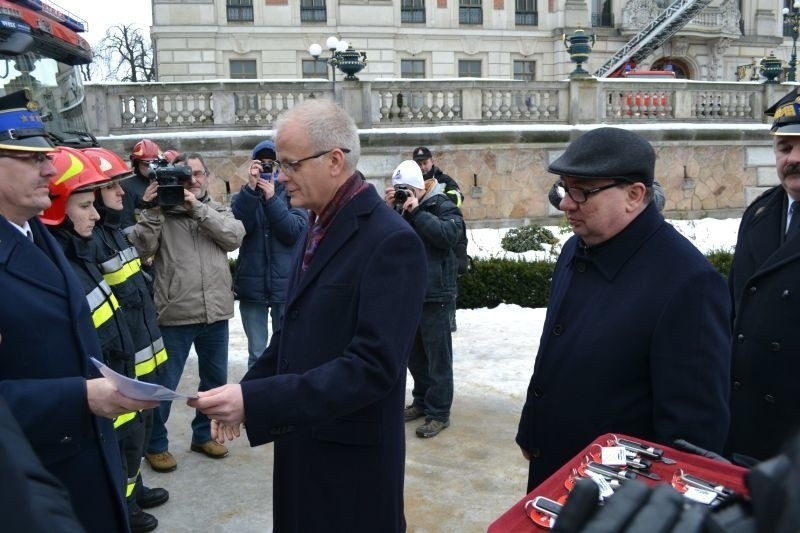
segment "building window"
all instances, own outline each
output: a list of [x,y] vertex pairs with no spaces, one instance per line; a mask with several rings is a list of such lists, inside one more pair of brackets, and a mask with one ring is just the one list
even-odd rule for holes
[[426,21],[425,14],[425,7],[424,0],[402,0],[401,5],[401,23],[423,23]]
[[254,20],[252,0],[226,0],[227,14],[227,20],[230,22],[251,22]]
[[481,77],[481,60],[458,60],[458,77],[473,77],[477,78]]
[[230,79],[256,79],[257,77],[256,60],[230,60]]
[[301,21],[306,22],[323,22],[327,21],[327,13],[325,0],[301,0],[300,10],[301,17]]
[[425,60],[401,60],[401,78],[425,79]]
[[459,0],[459,23],[464,24],[483,24],[482,15],[482,0]]
[[614,23],[613,18],[613,14],[611,8],[611,0],[592,0],[592,27],[613,27]]
[[513,80],[531,81],[535,81],[535,68],[536,64],[535,61],[525,60],[515,60],[513,63]]
[[302,62],[302,78],[321,78],[328,79],[328,65],[327,61],[320,59],[304,59]]
[[523,25],[538,26],[538,14],[536,6],[536,0],[516,0],[516,25]]

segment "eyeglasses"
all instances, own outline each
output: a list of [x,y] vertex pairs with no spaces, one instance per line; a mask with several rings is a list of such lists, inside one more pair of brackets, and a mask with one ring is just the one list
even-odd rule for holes
[[337,149],[346,154],[352,150],[345,148],[331,148],[333,149],[324,150],[307,157],[302,158],[291,162],[283,162],[276,160],[274,164],[274,170],[280,172],[280,171],[294,173],[299,171],[302,163],[308,160],[318,158],[331,152]]
[[47,162],[53,163],[55,155],[51,153],[37,152],[38,153],[14,154],[6,153],[0,154],[0,158],[11,158],[32,163],[39,166]]
[[199,178],[207,175],[207,172],[204,170],[199,170],[197,171],[193,171],[192,173],[192,177],[195,178]]
[[617,180],[613,183],[595,188],[587,189],[576,187],[569,187],[562,181],[558,181],[554,183],[553,188],[556,192],[559,198],[563,199],[568,195],[572,201],[578,204],[582,204],[588,201],[590,195],[615,187],[626,182],[622,180]]

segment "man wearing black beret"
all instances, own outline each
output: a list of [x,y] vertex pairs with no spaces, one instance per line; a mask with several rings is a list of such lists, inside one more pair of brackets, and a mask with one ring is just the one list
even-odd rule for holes
[[652,201],[656,154],[643,137],[623,129],[605,127],[589,131],[570,144],[562,156],[551,164],[548,171],[559,176],[555,187],[561,198],[559,208],[564,211],[574,233],[564,246],[555,269],[544,327],[516,439],[529,463],[528,491],[532,490],[598,436],[611,431],[667,444],[681,438],[712,451],[721,452],[728,430],[730,307],[725,281],[698,250],[665,221]]

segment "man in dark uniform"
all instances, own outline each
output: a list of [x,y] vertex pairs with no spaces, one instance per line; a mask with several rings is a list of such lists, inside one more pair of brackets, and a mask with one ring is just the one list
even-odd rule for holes
[[759,460],[764,460],[781,452],[783,444],[800,429],[800,358],[800,332],[797,325],[800,321],[800,238],[798,228],[800,221],[800,167],[800,100],[796,88],[766,112],[775,117],[771,130],[779,184],[765,192],[748,207],[741,221],[729,282],[734,309],[732,355],[731,428],[726,452]]
[[136,401],[121,395],[106,378],[89,379],[99,374],[90,368],[89,356],[100,356],[101,350],[84,292],[59,246],[35,215],[51,206],[48,182],[57,173],[49,154],[56,150],[47,137],[40,118],[24,91],[0,98],[0,291],[6,304],[0,307],[0,392],[42,463],[67,489],[75,512],[83,527],[90,532],[129,531],[124,499],[121,464],[111,418],[122,414],[156,406],[158,402]]

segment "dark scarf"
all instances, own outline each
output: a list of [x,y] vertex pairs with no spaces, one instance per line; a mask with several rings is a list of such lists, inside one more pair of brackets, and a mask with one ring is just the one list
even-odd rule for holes
[[309,230],[307,235],[306,246],[301,269],[302,273],[306,271],[310,262],[336,215],[351,199],[368,188],[368,184],[361,173],[357,171],[337,190],[334,196],[318,216],[312,211],[309,216]]

